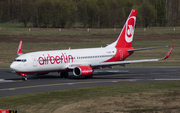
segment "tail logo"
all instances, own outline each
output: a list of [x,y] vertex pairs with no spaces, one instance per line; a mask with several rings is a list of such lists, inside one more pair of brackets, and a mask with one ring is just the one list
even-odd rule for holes
[[134,31],[135,21],[136,17],[130,17],[127,22],[126,24],[126,28],[125,31],[126,29],[125,34],[125,38],[126,42],[130,43],[131,41],[132,43]]

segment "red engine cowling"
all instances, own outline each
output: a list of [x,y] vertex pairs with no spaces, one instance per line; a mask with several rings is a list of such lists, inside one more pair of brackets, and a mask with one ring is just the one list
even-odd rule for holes
[[73,71],[73,74],[76,76],[87,76],[92,75],[93,71],[93,69],[89,66],[77,66],[79,67],[75,67]]

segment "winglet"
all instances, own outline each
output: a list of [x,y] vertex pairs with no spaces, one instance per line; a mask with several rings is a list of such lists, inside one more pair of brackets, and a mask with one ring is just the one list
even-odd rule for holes
[[174,46],[173,44],[171,48],[172,49],[170,49],[164,58],[163,58],[159,60],[164,60],[168,58],[170,55]]
[[17,52],[18,56],[22,55],[23,54],[22,51],[22,39],[19,44],[18,51]]

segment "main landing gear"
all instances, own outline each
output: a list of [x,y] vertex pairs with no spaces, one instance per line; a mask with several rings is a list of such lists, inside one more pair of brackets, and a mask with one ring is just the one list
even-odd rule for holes
[[89,75],[91,76],[85,76],[86,79],[91,78],[93,78],[93,75]]
[[69,75],[68,72],[61,72],[60,75],[61,78],[68,78]]

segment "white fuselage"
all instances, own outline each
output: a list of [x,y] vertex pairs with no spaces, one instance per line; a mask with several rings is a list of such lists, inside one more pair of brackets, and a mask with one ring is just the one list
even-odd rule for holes
[[9,66],[17,72],[35,73],[40,72],[38,73],[58,71],[67,70],[67,67],[69,67],[72,65],[86,65],[97,64],[106,61],[116,55],[116,48],[108,48],[104,47],[106,48],[96,48],[78,49],[60,50],[46,51],[42,51],[34,52],[23,54],[16,58],[14,62]]

